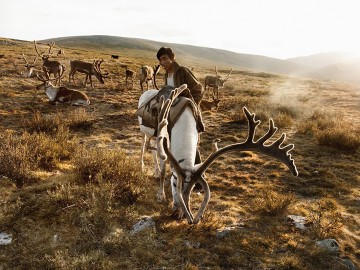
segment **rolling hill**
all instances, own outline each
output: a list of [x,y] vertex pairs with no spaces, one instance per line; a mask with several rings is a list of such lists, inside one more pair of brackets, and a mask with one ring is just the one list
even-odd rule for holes
[[138,50],[143,51],[150,59],[155,58],[156,51],[162,46],[169,46],[175,51],[178,58],[190,65],[198,63],[209,65],[221,65],[233,67],[294,76],[334,80],[350,82],[360,82],[358,74],[360,59],[353,58],[351,54],[347,53],[333,52],[319,54],[302,57],[292,58],[284,60],[257,55],[237,53],[225,50],[188,45],[162,42],[136,38],[119,37],[100,35],[95,35],[91,36],[84,36],[62,37],[44,40],[41,42],[48,42],[52,41],[61,46],[75,48],[103,49],[110,54],[121,54],[125,52],[131,55],[131,51],[138,53]]

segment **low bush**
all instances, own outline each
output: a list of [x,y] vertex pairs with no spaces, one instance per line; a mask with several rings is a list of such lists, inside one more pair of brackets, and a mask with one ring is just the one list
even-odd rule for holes
[[149,179],[142,172],[138,162],[134,159],[128,156],[125,152],[98,148],[96,149],[88,149],[84,147],[76,155],[74,161],[76,172],[80,175],[81,182],[86,183],[102,184],[109,183],[114,184],[114,197],[126,203],[132,204],[143,195],[146,194]]

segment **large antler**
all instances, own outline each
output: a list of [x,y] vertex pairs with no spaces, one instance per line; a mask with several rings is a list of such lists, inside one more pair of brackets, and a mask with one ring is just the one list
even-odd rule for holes
[[[184,172],[178,162],[172,154],[169,148],[168,117],[172,103],[187,87],[186,83],[180,87],[172,91],[169,98],[164,102],[164,97],[162,96],[160,100],[161,108],[158,118],[158,132],[157,143],[159,151],[159,156],[164,160],[168,159],[170,163],[175,171],[177,175],[177,184],[176,186],[178,199],[181,209],[185,216],[189,224],[198,223],[210,199],[210,191],[209,186],[205,179],[201,176],[200,178],[194,180],[191,175],[186,176]],[[204,209],[202,211],[198,211],[194,219],[193,215],[190,208],[190,194],[193,187],[195,183],[199,183],[203,187],[204,193],[204,199],[201,205],[200,209]],[[188,182],[191,188],[186,190],[185,193],[183,192],[183,188],[184,182]],[[183,195],[183,193],[185,196],[185,201]]]
[[37,59],[37,56],[35,57],[33,63],[31,64],[30,65],[25,57],[24,53],[22,53],[22,56],[26,64],[25,65],[26,67],[30,67],[34,66]]
[[66,69],[64,65],[61,65],[62,67],[61,71],[59,76],[54,78],[50,79],[48,73],[49,75],[49,69],[46,69],[46,72],[47,78],[45,78],[37,73],[36,75],[39,80],[43,82],[55,81],[63,77],[65,70]]
[[[168,138],[165,138],[163,142],[163,147],[166,154],[177,175],[177,184],[176,184],[178,199],[181,208],[189,224],[197,224],[201,218],[210,199],[210,189],[208,183],[202,175],[197,178],[193,178],[192,175],[186,176],[179,164],[170,151],[168,147],[168,141],[167,143]],[[190,203],[190,197],[192,190],[196,183],[199,183],[202,187],[204,191],[204,198],[199,209],[194,217],[191,210]],[[183,185],[186,180],[188,186],[184,192],[183,196]]]
[[[293,159],[289,153],[294,147],[293,143],[282,147],[281,146],[287,136],[284,134],[271,145],[264,145],[264,143],[274,135],[277,130],[272,119],[269,120],[269,130],[265,135],[256,141],[254,141],[254,137],[256,128],[260,123],[260,120],[255,121],[255,114],[251,114],[244,106],[244,112],[247,116],[249,128],[248,136],[245,142],[243,143],[232,144],[220,149],[217,146],[218,140],[214,140],[214,147],[216,151],[209,156],[187,180],[188,184],[186,190],[184,190],[184,196],[179,200],[189,223],[197,224],[198,223],[204,212],[210,198],[210,190],[207,181],[204,179],[203,174],[206,170],[217,158],[226,153],[233,150],[242,151],[255,151],[274,157],[286,165],[295,176],[297,176],[298,172]],[[204,189],[204,199],[195,217],[192,216],[190,205],[190,196],[193,188],[196,183],[199,183]],[[164,148],[170,160],[178,175],[182,175],[182,182],[185,178],[184,172],[183,174],[179,164],[172,156],[168,148],[168,146],[164,141]],[[178,181],[177,185],[181,187],[178,176]],[[179,197],[183,193],[179,193]]]
[[246,116],[247,116],[249,129],[248,137],[244,143],[240,143],[229,145],[223,148],[219,149],[215,152],[210,155],[194,173],[192,177],[194,178],[198,177],[203,174],[210,165],[219,157],[225,153],[229,151],[235,150],[240,151],[256,151],[268,155],[277,159],[286,165],[292,173],[293,175],[297,176],[298,172],[295,164],[289,152],[295,147],[291,144],[281,147],[282,144],[286,138],[286,134],[284,132],[275,142],[270,145],[264,145],[264,143],[274,135],[278,128],[274,126],[274,121],[270,118],[269,123],[269,129],[267,133],[262,137],[256,141],[254,141],[254,137],[256,128],[261,122],[260,120],[255,121],[255,114],[251,114],[245,106],[243,109]]
[[153,79],[155,88],[158,90],[159,90],[159,89],[156,82],[156,76],[159,71],[160,67],[160,65],[157,65],[156,67],[155,65]]
[[233,69],[232,67],[229,73],[226,77],[225,81],[228,80],[233,70]]
[[34,42],[35,50],[38,56],[43,57],[44,56],[44,52],[43,52],[40,54],[38,50],[36,41],[34,39]]
[[164,160],[164,161],[168,159],[173,167],[177,175],[177,190],[178,200],[180,204],[181,209],[185,215],[190,225],[194,221],[191,213],[186,206],[183,197],[183,184],[186,177],[184,173],[179,164],[169,150],[169,145],[168,122],[168,118],[171,106],[175,99],[188,87],[184,84],[178,88],[174,89],[171,93],[168,99],[164,102],[164,95],[160,99],[160,112],[158,118],[158,129],[157,146],[159,153],[160,158]]
[[102,73],[101,68],[102,61],[103,62],[105,61],[102,59],[98,60],[94,60],[93,64],[96,71],[100,74],[101,74],[102,77],[107,78],[109,74],[110,73],[106,72]]
[[49,43],[46,44],[49,46],[48,55],[52,55],[54,53],[52,52],[51,51],[51,50],[55,44],[54,40],[51,44]]
[[164,150],[163,146],[163,142],[164,138],[168,138],[169,136],[167,128],[168,124],[168,118],[171,106],[174,100],[188,87],[185,83],[178,88],[174,89],[171,93],[168,99],[164,102],[164,96],[161,96],[159,103],[160,103],[160,112],[158,116],[158,128],[157,132],[158,136],[157,139],[157,143],[159,151],[160,158],[164,160],[164,162],[167,158],[167,156]]

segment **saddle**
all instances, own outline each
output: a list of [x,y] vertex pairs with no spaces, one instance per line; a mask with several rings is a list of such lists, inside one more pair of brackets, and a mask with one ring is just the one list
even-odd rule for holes
[[[159,103],[161,96],[164,96],[165,100],[169,97],[171,92],[174,88],[171,86],[165,86],[151,99],[139,108],[135,113],[135,115],[141,117],[142,121],[142,125],[155,129],[155,134],[157,129],[158,123],[158,115],[160,111],[160,105]],[[171,107],[169,115],[169,129],[171,129],[174,125],[183,111],[189,106],[192,110],[197,125],[197,129],[199,133],[204,132],[205,128],[204,124],[202,120],[201,113],[198,107],[192,99],[182,96],[178,96],[174,101]]]

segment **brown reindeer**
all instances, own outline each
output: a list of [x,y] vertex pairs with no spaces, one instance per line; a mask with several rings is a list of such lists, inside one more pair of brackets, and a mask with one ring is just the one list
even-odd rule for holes
[[126,89],[128,86],[128,79],[131,79],[131,88],[132,90],[134,80],[136,75],[136,72],[132,70],[128,69],[125,70],[126,84]]
[[214,100],[216,97],[217,101],[219,98],[219,94],[218,90],[224,86],[224,84],[229,78],[233,70],[232,67],[229,73],[225,78],[219,75],[218,72],[216,65],[215,67],[215,71],[216,75],[214,76],[209,75],[205,77],[205,86],[204,88],[205,96],[209,90],[210,87],[212,87],[213,91],[212,95]]
[[221,100],[215,98],[213,101],[201,100],[200,105],[201,111],[209,111],[215,108],[217,110],[219,106],[219,104]]
[[74,77],[74,73],[78,72],[86,74],[86,76],[84,84],[86,86],[87,81],[89,78],[90,82],[91,88],[93,88],[92,80],[91,76],[93,75],[97,78],[100,83],[104,84],[104,80],[103,79],[108,77],[108,72],[102,73],[100,65],[104,60],[100,59],[102,60],[96,60],[92,63],[85,62],[80,60],[76,60],[70,61],[70,65],[71,69],[69,75],[69,84],[71,80],[72,79],[75,83]]
[[70,89],[66,87],[57,87],[52,84],[51,81],[59,79],[63,76],[65,69],[64,67],[63,70],[59,77],[60,78],[49,79],[48,77],[42,76],[37,74],[38,79],[43,83],[36,87],[37,90],[44,90],[49,99],[49,102],[53,104],[62,103],[70,103],[71,105],[86,106],[90,104],[89,98],[84,92]]
[[46,73],[46,76],[50,76],[51,74],[59,79],[55,81],[55,84],[59,83],[60,85],[61,81],[61,76],[58,76],[62,73],[64,66],[59,61],[53,60],[49,60],[49,59],[52,54],[51,50],[55,43],[53,42],[50,44],[46,44],[49,46],[48,53],[43,52],[39,53],[36,41],[34,41],[35,50],[38,56],[42,58],[43,64],[43,70],[45,75]]

